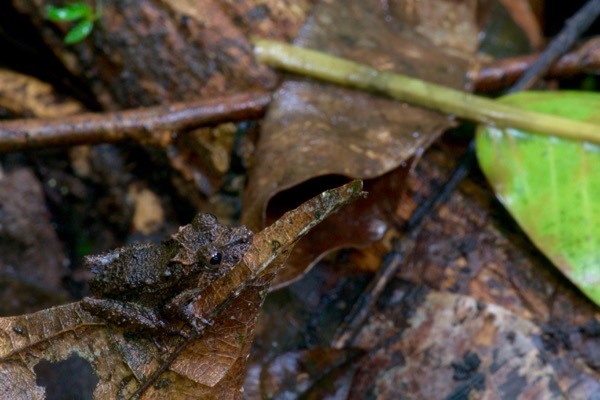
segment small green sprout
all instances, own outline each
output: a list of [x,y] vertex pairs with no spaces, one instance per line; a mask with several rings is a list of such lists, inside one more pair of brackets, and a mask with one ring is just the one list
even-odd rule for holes
[[101,15],[101,5],[99,1],[96,6],[96,12],[94,12],[90,6],[81,2],[77,2],[62,7],[50,5],[46,7],[46,16],[48,20],[55,22],[77,22],[73,28],[65,35],[64,42],[70,45],[81,41],[89,35],[93,28],[95,21],[99,19]]

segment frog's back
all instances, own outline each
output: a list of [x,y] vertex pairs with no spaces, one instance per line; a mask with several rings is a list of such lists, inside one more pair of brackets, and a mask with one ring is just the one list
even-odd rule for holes
[[159,286],[166,267],[164,248],[161,252],[161,246],[156,244],[134,244],[129,246],[96,256],[88,256],[84,258],[84,263],[89,267],[95,275],[89,282],[90,289],[95,296],[100,295],[111,298],[124,298],[129,292],[134,296],[136,290],[143,287]]

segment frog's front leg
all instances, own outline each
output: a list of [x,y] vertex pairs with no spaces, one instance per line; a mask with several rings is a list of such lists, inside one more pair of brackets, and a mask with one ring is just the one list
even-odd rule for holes
[[205,317],[194,312],[192,302],[204,293],[204,289],[188,289],[175,296],[165,307],[165,312],[169,318],[171,318],[184,321],[192,327],[195,332],[200,332],[207,326],[212,325],[212,322]]
[[134,332],[147,333],[151,333],[170,332],[168,323],[156,312],[150,308],[136,303],[109,299],[99,299],[90,297],[86,297],[81,302],[82,308],[92,314],[101,318],[114,325],[125,328]]

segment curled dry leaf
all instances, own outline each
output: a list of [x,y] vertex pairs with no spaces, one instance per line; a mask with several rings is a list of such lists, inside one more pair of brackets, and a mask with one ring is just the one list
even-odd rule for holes
[[[326,252],[339,247],[363,246],[382,237],[397,206],[405,177],[412,163],[437,136],[453,123],[446,116],[373,95],[324,84],[292,78],[286,81],[279,89],[265,119],[256,152],[257,156],[247,187],[243,222],[253,229],[259,229],[280,215],[278,204],[289,198],[299,202],[319,190],[339,184],[340,180],[356,178],[373,180],[366,183],[370,198],[346,209],[327,225],[314,230],[309,237],[298,246],[288,261],[289,268],[276,279],[275,286],[286,284],[299,277],[308,265]],[[371,65],[382,70],[400,72],[451,87],[463,87],[469,58],[477,48],[476,2],[458,3],[454,1],[432,2],[401,3],[391,6],[360,0],[342,2],[320,2],[295,43],[300,45]],[[443,6],[459,26],[448,23],[447,15],[435,10]]]
[[[139,395],[146,399],[171,398],[240,398],[246,359],[250,349],[255,322],[271,281],[284,262],[293,245],[316,225],[343,206],[364,195],[361,181],[354,181],[339,188],[326,191],[286,214],[272,225],[255,235],[251,246],[237,265],[226,274],[213,281],[191,301],[189,309],[209,322],[188,338],[163,332],[149,335],[110,324],[104,319],[92,316],[81,308],[85,301],[41,311],[34,314],[0,319],[0,367],[3,378],[0,382],[0,392],[7,398],[19,398],[23,395],[33,398],[43,398],[43,389],[37,386],[33,368],[42,358],[54,362],[66,359],[73,351],[91,364],[99,379],[94,394],[95,398],[128,398]],[[183,230],[191,235],[198,234],[188,226]],[[106,258],[115,259],[109,254],[94,259]]]

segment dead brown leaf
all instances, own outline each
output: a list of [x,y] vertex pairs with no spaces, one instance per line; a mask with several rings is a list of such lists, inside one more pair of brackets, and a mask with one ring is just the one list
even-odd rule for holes
[[[292,254],[285,274],[278,277],[275,286],[284,285],[299,277],[307,267],[326,252],[339,247],[364,246],[381,238],[389,226],[398,203],[404,179],[413,161],[453,122],[446,116],[376,96],[330,85],[293,78],[287,80],[279,89],[265,119],[257,148],[255,165],[250,174],[245,200],[244,223],[256,230],[279,216],[278,206],[282,198],[299,202],[316,191],[350,178],[371,179],[373,183],[366,183],[372,196],[346,209],[326,226],[315,230]],[[385,71],[396,71],[452,87],[463,87],[466,71],[477,44],[477,2],[434,2],[396,3],[388,8],[385,4],[355,0],[348,2],[320,2],[294,43],[368,64]]]
[[[313,227],[343,206],[364,195],[361,182],[356,181],[321,194],[286,214],[272,225],[254,236],[253,243],[240,264],[229,273],[209,286],[195,301],[194,310],[212,323],[189,342],[181,336],[168,335],[151,337],[128,333],[127,329],[114,327],[82,310],[79,302],[26,315],[0,319],[0,366],[4,376],[0,383],[0,392],[8,398],[17,398],[24,393],[31,398],[42,398],[43,389],[37,386],[33,368],[42,358],[54,362],[66,359],[74,352],[91,364],[99,379],[93,396],[99,399],[129,397],[142,387],[145,399],[180,398],[240,398],[246,359],[250,349],[255,322],[271,281],[284,262],[292,246]],[[170,370],[162,375],[164,365]],[[174,360],[168,359],[169,355],[175,356]]]

